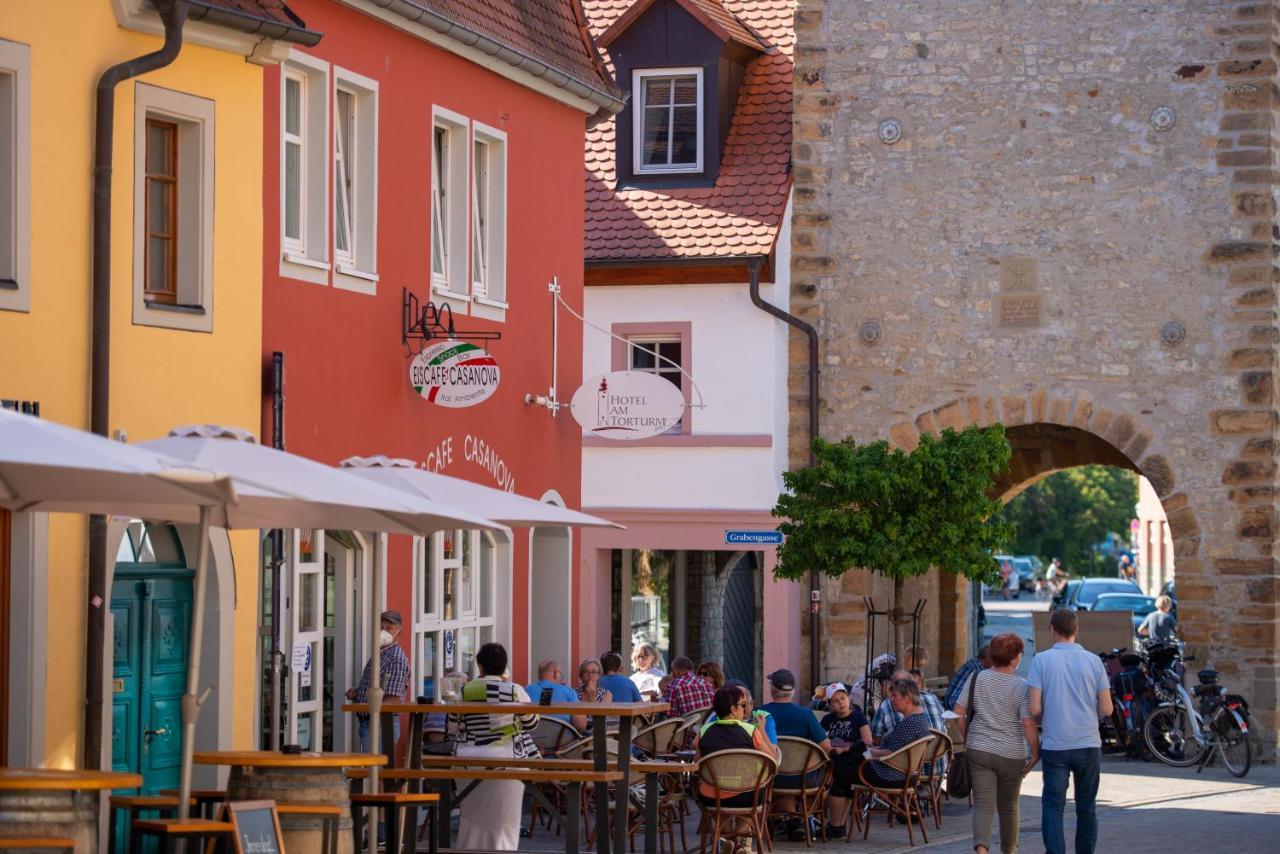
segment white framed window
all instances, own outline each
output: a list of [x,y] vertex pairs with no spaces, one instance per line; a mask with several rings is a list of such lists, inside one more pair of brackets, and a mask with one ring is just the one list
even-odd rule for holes
[[412,654],[413,692],[438,699],[437,689],[441,675],[457,670],[475,676],[474,657],[481,644],[494,640],[506,640],[499,636],[497,613],[499,590],[508,588],[510,551],[493,533],[456,529],[439,532],[426,539],[415,539],[413,587]]
[[134,183],[133,323],[204,332],[212,332],[213,308],[214,102],[208,99],[137,82],[135,86]]
[[0,310],[30,311],[30,126],[30,49],[27,45],[0,39]]
[[633,170],[635,174],[699,173],[703,168],[703,129],[704,125],[702,93],[703,72],[700,67],[639,70],[633,72]]
[[328,250],[329,200],[328,162],[325,152],[329,135],[330,110],[329,105],[330,76],[328,64],[295,50],[282,65],[280,98],[281,110],[281,205],[281,250],[280,275],[321,284],[329,283],[330,256]]
[[[682,368],[684,361],[684,343],[680,335],[670,336],[650,336],[629,338],[627,349],[627,370],[654,374],[667,380],[683,391],[685,386]],[[683,432],[683,419],[668,432],[679,433]]]
[[468,118],[436,106],[433,111],[433,122],[431,162],[431,276],[432,290],[450,300],[459,301],[453,308],[469,313],[470,296],[468,284],[469,257],[468,186],[470,175],[470,134]]
[[377,82],[335,67],[334,72],[333,124],[333,210],[334,286],[372,294],[376,291],[377,225]]
[[472,299],[477,305],[476,313],[500,321],[507,306],[506,271],[506,231],[507,222],[506,175],[507,154],[505,133],[476,122],[473,127],[472,153],[471,254]]

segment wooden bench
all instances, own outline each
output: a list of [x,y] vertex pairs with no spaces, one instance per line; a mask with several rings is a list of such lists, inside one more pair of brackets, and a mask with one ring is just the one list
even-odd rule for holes
[[[412,847],[416,852],[416,812],[419,807],[438,807],[440,796],[436,793],[383,792],[368,794],[352,794],[351,798],[355,850],[359,852],[364,833],[364,809],[380,810],[386,813],[386,851],[391,852],[401,852],[404,838],[404,819],[409,819],[413,825],[408,837],[413,841]],[[430,834],[430,851],[434,854],[437,848],[435,834]]]
[[173,852],[176,840],[203,839],[222,839],[231,840],[234,836],[235,827],[231,822],[215,821],[204,819],[190,819],[183,821],[176,819],[143,819],[134,822],[131,829],[129,851],[142,851],[142,841],[144,837],[155,837],[161,840],[162,851]]
[[[110,815],[109,819],[110,839],[115,839],[117,830],[117,811],[127,811],[130,825],[139,820],[139,813],[154,812],[163,817],[165,813],[176,814],[179,802],[178,795],[160,794],[162,795],[114,795],[109,798]],[[193,807],[197,802],[193,796],[191,803]]]
[[276,812],[279,817],[292,816],[317,816],[323,819],[324,825],[324,840],[322,854],[337,854],[339,845],[339,825],[344,811],[339,806],[326,804],[298,804],[283,802],[276,802]]
[[0,850],[15,849],[64,850],[74,852],[76,848],[76,841],[70,838],[50,837],[12,837],[8,838],[0,838]]

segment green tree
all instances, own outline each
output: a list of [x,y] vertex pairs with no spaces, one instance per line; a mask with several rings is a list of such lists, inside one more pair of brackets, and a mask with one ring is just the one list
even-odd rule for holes
[[777,578],[798,579],[811,569],[834,578],[858,567],[892,579],[895,649],[900,649],[899,632],[905,579],[923,574],[933,567],[973,579],[993,580],[998,574],[992,555],[1006,543],[1012,528],[998,517],[1001,502],[991,497],[995,478],[1008,469],[1012,453],[1001,424],[988,428],[969,427],[962,431],[944,430],[940,438],[924,433],[918,447],[909,453],[891,448],[885,440],[861,445],[848,438],[838,442],[814,441],[815,465],[783,473],[785,489],[773,511],[785,540],[778,550]]
[[1134,472],[1108,466],[1092,465],[1068,469],[1057,473],[1032,486],[1008,503],[1001,513],[1002,519],[1012,525],[1015,531],[1011,546],[1013,553],[1035,555],[1046,561],[1058,556],[1069,571],[1088,573],[1093,561],[1092,545],[1105,541],[1109,534],[1115,534],[1127,541],[1130,522],[1133,518],[1138,495],[1137,476]]

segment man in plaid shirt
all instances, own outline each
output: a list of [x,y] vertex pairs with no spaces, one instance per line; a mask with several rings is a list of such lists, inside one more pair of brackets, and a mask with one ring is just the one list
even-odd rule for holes
[[[403,650],[396,641],[402,630],[402,619],[399,611],[385,611],[380,615],[381,625],[380,683],[383,693],[383,702],[403,701],[411,674],[409,662]],[[354,703],[368,703],[368,692],[372,679],[372,658],[366,664],[357,687],[346,692],[346,697]],[[369,715],[357,714],[358,733],[362,752],[369,752]],[[393,747],[400,737],[400,722],[397,714],[393,719],[393,745],[382,745],[384,750]]]
[[695,675],[693,662],[687,657],[679,655],[671,663],[672,678],[667,689],[667,698],[670,704],[670,717],[681,717],[693,711],[711,707],[714,695],[714,691],[709,681],[702,677]]

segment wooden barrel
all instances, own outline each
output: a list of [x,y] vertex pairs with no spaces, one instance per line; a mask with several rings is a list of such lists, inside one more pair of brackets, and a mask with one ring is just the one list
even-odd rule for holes
[[[228,798],[233,801],[272,800],[278,803],[337,806],[342,809],[338,831],[338,854],[353,854],[353,837],[348,784],[342,768],[305,768],[232,766],[228,782]],[[326,850],[324,843],[325,818],[319,816],[282,815],[280,821],[286,851],[317,852]]]
[[57,837],[75,839],[77,854],[95,854],[99,851],[98,838],[98,791],[36,790],[0,790],[0,837]]

